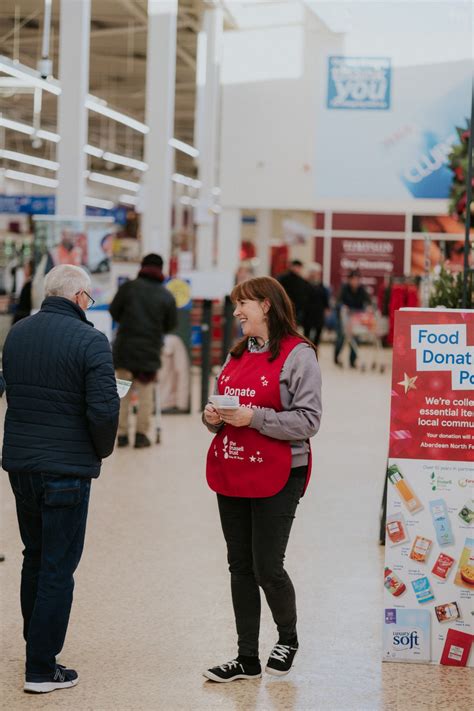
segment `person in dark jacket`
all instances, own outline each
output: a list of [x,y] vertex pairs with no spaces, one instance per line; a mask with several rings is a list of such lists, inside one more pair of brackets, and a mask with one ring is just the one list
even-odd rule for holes
[[[339,298],[338,305],[338,324],[334,357],[335,364],[342,367],[339,357],[345,342],[346,337],[344,325],[344,321],[352,314],[366,310],[371,304],[371,300],[369,295],[365,288],[360,284],[360,271],[354,270],[349,273],[347,283],[343,284]],[[349,362],[351,369],[356,367],[357,354],[351,342]]]
[[24,271],[25,281],[21,290],[18,303],[13,318],[12,325],[24,318],[30,315],[32,307],[32,280],[34,265],[33,261],[25,263]]
[[294,260],[290,263],[288,271],[278,277],[278,280],[285,290],[294,306],[297,324],[301,326],[304,325],[304,316],[307,303],[309,296],[309,285],[302,275],[304,264],[299,260]]
[[326,312],[329,308],[329,291],[322,283],[322,269],[320,264],[315,263],[310,266],[308,273],[308,297],[304,311],[304,335],[317,346],[319,345],[324,324]]
[[[138,396],[137,422],[134,447],[138,448],[151,446],[151,443],[147,435],[153,410],[156,376],[161,364],[160,355],[164,335],[172,331],[177,323],[177,311],[174,297],[163,285],[163,260],[158,254],[149,254],[143,258],[138,277],[121,285],[109,308],[112,317],[119,325],[113,348],[114,362],[118,378],[132,381]],[[118,434],[118,446],[123,447],[129,445],[129,412],[131,389],[123,399],[122,397]]]
[[87,321],[85,311],[91,303],[89,276],[81,267],[62,265],[51,270],[45,281],[46,297],[39,312],[18,322],[9,332],[3,349],[3,375],[6,385],[7,408],[4,433],[2,466],[8,473],[15,497],[20,532],[24,546],[21,582],[21,604],[26,652],[25,692],[41,693],[74,686],[79,679],[76,671],[57,665],[56,658],[63,646],[72,602],[74,583],[73,574],[80,560],[83,549],[91,481],[99,476],[102,459],[113,451],[118,422],[119,402],[111,352],[107,338]]

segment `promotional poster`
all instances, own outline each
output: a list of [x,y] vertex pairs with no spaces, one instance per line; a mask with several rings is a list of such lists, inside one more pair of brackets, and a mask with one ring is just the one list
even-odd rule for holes
[[321,95],[317,123],[316,163],[323,166],[344,165],[344,170],[323,170],[316,173],[316,198],[321,199],[360,199],[402,202],[415,205],[418,199],[448,199],[452,180],[448,157],[459,138],[456,128],[465,126],[470,113],[472,73],[471,62],[462,61],[399,67],[388,58],[329,57],[327,66],[326,92]]
[[92,296],[98,306],[109,303],[110,299],[113,294],[113,287],[111,275],[111,264],[113,241],[116,228],[110,219],[99,218],[67,219],[50,217],[46,218],[36,217],[34,221],[35,226],[34,249],[36,266],[35,271],[35,279],[37,283],[55,266],[62,264],[70,264],[83,267],[90,273],[92,284]]
[[412,309],[399,311],[396,316],[393,361],[390,437],[384,583],[384,627],[383,660],[388,661],[421,662],[454,666],[474,666],[474,655],[471,650],[474,639],[474,315],[473,311]]

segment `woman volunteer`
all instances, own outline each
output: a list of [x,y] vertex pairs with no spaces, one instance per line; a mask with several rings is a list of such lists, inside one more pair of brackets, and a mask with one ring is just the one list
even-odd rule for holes
[[318,431],[321,417],[321,376],[314,345],[298,334],[292,305],[282,286],[272,277],[251,278],[236,286],[230,296],[236,307],[233,315],[240,320],[243,337],[232,349],[217,379],[216,392],[221,395],[239,395],[239,408],[218,410],[212,403],[206,406],[203,419],[209,430],[216,433],[207,455],[207,478],[209,486],[216,491],[222,527],[227,545],[233,604],[238,637],[238,656],[233,660],[204,672],[205,677],[219,683],[242,678],[257,678],[261,676],[259,656],[260,597],[259,586],[263,589],[280,636],[268,659],[266,671],[274,676],[289,673],[298,648],[295,589],[283,566],[285,553],[297,505],[306,488],[311,472],[310,438]]

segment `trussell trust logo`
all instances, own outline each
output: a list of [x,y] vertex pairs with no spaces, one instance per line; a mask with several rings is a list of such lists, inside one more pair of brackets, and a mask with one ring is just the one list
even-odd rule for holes
[[444,490],[450,490],[453,483],[453,479],[448,479],[440,475],[438,475],[433,471],[430,476],[431,491]]

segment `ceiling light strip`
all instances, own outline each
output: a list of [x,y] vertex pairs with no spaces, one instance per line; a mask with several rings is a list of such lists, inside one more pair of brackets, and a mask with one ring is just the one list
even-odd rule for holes
[[143,134],[147,134],[149,131],[149,127],[145,124],[116,110],[110,108],[106,102],[91,95],[90,94],[86,100],[86,108],[91,111],[98,113],[129,127]]
[[4,173],[4,177],[8,179],[13,180],[39,185],[52,188],[56,188],[58,185],[58,180],[23,172],[7,169]]
[[88,179],[93,182],[96,182],[109,185],[131,191],[138,192],[140,185],[137,183],[95,172],[91,172],[88,176]]
[[91,196],[87,196],[84,200],[84,204],[88,206],[102,209],[111,210],[113,209],[115,204],[113,201],[96,198]]
[[59,165],[57,162],[26,154],[8,150],[0,149],[0,158],[13,161],[20,162],[54,171],[58,170]]
[[175,138],[169,139],[169,145],[177,150],[181,151],[194,158],[197,158],[199,155],[199,150],[191,145],[179,140]]
[[31,86],[37,87],[56,95],[61,94],[61,88],[59,82],[54,78],[46,80],[41,78],[40,73],[18,62],[12,60],[4,55],[0,55],[0,71],[9,75],[29,82]]

